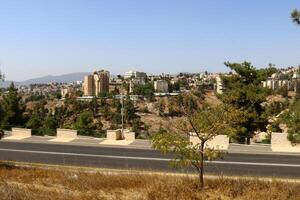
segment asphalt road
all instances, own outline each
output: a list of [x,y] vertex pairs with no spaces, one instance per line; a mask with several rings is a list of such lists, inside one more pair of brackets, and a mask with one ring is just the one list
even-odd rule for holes
[[[162,155],[158,152],[153,150],[121,148],[103,147],[94,147],[73,145],[51,144],[27,143],[7,141],[0,141],[0,160],[4,160],[26,162],[74,166],[81,166],[105,168],[126,169],[136,169],[175,172],[186,172],[186,170],[169,168],[168,164],[173,155]],[[257,155],[253,154],[249,154],[229,153],[224,159],[206,163],[206,173],[218,175],[235,175],[271,177],[292,178],[300,178],[300,156],[294,155],[281,155],[261,154]],[[190,173],[193,169],[187,169]]]

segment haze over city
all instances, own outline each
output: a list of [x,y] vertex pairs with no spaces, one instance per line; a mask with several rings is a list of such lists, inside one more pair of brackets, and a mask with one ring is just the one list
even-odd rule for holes
[[122,74],[126,71],[133,69],[153,73],[177,73],[182,71],[197,72],[206,70],[214,72],[227,70],[223,63],[225,61],[239,62],[248,60],[258,67],[265,67],[271,62],[281,67],[296,66],[300,64],[299,52],[300,44],[299,29],[290,24],[290,11],[294,8],[300,7],[300,1],[296,0],[282,1],[265,0],[245,1],[232,0],[228,1],[139,1],[57,1],[44,1],[25,0],[21,1],[0,1],[0,59],[1,69],[8,80],[18,81],[48,75],[56,75],[74,72],[89,72],[103,68],[110,70],[111,74]]

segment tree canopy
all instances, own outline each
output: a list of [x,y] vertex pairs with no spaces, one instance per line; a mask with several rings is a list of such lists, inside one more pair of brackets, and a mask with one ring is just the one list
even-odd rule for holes
[[300,11],[296,9],[294,9],[291,14],[292,21],[297,25],[300,25]]
[[248,144],[252,134],[259,129],[264,130],[268,122],[264,114],[263,116],[264,110],[262,103],[266,100],[266,96],[270,94],[270,90],[262,87],[261,81],[265,79],[270,76],[277,71],[276,68],[270,65],[268,68],[256,69],[250,62],[246,62],[240,63],[235,63],[225,62],[225,65],[235,72],[235,73],[230,76],[222,76],[222,79],[226,88],[223,94],[219,96],[223,103],[231,105],[237,108],[242,110],[245,114],[246,120],[241,124],[242,128],[236,138],[238,141],[243,142],[247,138]]
[[22,101],[14,84],[12,83],[9,88],[7,94],[3,95],[3,102],[2,100],[3,111],[5,114],[3,117],[2,123],[2,127],[6,128],[10,128],[13,126],[23,126],[24,123],[23,114],[25,110],[25,106]]
[[282,114],[281,118],[282,122],[286,124],[288,128],[288,134],[287,139],[293,144],[300,143],[300,100],[296,100],[293,104],[291,104],[288,110]]
[[93,131],[96,127],[94,123],[93,122],[93,113],[90,111],[85,111],[80,114],[75,123],[75,127],[81,135],[86,135],[91,136],[93,135]]
[[133,94],[139,95],[142,95],[146,97],[148,100],[152,101],[154,98],[154,87],[152,83],[150,82],[148,82],[143,85],[141,84],[139,84],[135,86],[134,85]]

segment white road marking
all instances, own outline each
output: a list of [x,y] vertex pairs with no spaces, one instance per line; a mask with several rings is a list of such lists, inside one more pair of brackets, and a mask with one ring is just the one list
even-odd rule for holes
[[[141,160],[162,161],[170,161],[173,159],[169,158],[164,158],[144,157],[123,156],[106,155],[88,154],[74,153],[60,152],[42,151],[26,150],[14,149],[10,149],[0,148],[0,151],[15,152],[27,153],[44,154],[55,155],[76,156],[88,157],[107,158],[124,159]],[[274,163],[270,163],[250,162],[246,162],[226,161],[205,161],[206,163],[219,164],[224,164],[241,165],[245,165],[264,166],[268,166],[287,167],[300,167],[300,164],[290,164]]]

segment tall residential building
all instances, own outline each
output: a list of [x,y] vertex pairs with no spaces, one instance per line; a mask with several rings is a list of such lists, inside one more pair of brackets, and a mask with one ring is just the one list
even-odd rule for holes
[[104,70],[100,70],[93,73],[95,89],[95,91],[94,95],[96,96],[100,93],[105,92],[109,92],[109,72]]
[[84,77],[83,90],[84,96],[91,96],[95,95],[93,93],[94,84],[93,75],[88,75]]
[[108,71],[102,70],[98,71],[96,71],[91,75],[85,76],[83,86],[84,96],[96,96],[100,93],[105,92],[109,92],[109,79],[110,75]]

